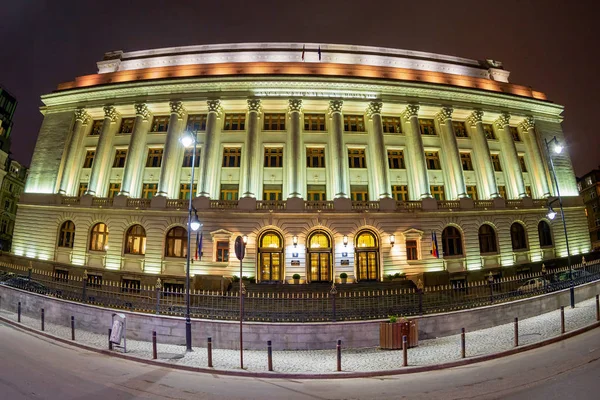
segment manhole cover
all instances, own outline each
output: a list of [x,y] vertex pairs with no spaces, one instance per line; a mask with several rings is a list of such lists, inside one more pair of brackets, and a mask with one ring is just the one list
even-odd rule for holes
[[184,354],[170,353],[160,353],[160,351],[157,355],[158,358],[161,359],[173,360],[178,359],[182,359],[184,356]]

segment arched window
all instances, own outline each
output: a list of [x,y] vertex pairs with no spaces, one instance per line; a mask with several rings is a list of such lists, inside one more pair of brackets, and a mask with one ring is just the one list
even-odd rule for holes
[[176,257],[183,258],[187,257],[187,230],[182,227],[174,227],[168,231],[166,238],[165,251],[165,257]]
[[526,234],[525,229],[522,224],[516,222],[511,225],[511,234],[512,250],[520,250],[527,249],[527,245]]
[[495,231],[491,225],[484,224],[480,226],[478,235],[479,239],[480,253],[497,253],[497,246],[496,235]]
[[75,235],[75,224],[69,220],[64,222],[61,226],[59,233],[58,247],[73,248],[74,239]]
[[443,246],[444,256],[457,256],[463,254],[462,237],[461,233],[456,227],[452,226],[448,226],[443,230],[442,235],[442,240]]
[[259,242],[258,255],[259,259],[258,266],[258,274],[261,282],[277,282],[282,280],[283,276],[282,270],[283,264],[283,239],[279,233],[275,231],[267,231],[260,237]]
[[137,224],[130,227],[127,231],[125,241],[125,254],[129,254],[144,255],[146,247],[146,234],[145,230],[141,225]]
[[308,239],[307,254],[307,265],[309,269],[307,272],[311,282],[326,282],[331,280],[332,255],[331,240],[330,236],[325,231],[317,230],[310,234]]
[[543,220],[539,222],[538,227],[538,232],[540,244],[541,247],[549,247],[553,246],[553,243],[551,229],[548,223],[547,222]]
[[372,231],[362,231],[357,234],[355,241],[355,257],[357,269],[357,275],[359,280],[370,280],[374,281],[379,279],[379,246],[377,237]]
[[102,223],[98,223],[92,227],[90,238],[90,245],[89,249],[95,251],[106,251],[108,244],[108,236],[109,232],[106,224]]

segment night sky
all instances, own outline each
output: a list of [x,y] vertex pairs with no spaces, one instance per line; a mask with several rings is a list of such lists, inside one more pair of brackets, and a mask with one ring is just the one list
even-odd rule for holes
[[58,83],[72,80],[77,76],[97,73],[96,64],[106,51],[119,50],[127,51],[200,44],[248,42],[306,42],[369,45],[432,52],[476,59],[495,59],[503,62],[505,69],[511,71],[510,82],[526,85],[546,93],[551,101],[565,106],[563,126],[576,173],[581,175],[600,165],[600,135],[596,129],[600,104],[598,72],[600,64],[598,14],[593,1],[459,1],[350,1],[235,1],[153,1],[130,1],[4,0],[0,6],[0,84],[17,97],[19,102],[14,123],[12,153],[16,160],[29,165],[42,117],[39,112],[40,96],[55,89]]

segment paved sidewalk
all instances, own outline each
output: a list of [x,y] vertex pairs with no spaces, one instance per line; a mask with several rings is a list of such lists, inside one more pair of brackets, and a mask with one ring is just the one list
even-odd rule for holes
[[[336,358],[335,343],[332,343],[332,350],[293,351],[273,351],[273,365],[275,373],[312,374],[322,374],[336,372]],[[368,372],[398,369],[402,367],[402,351],[379,350],[378,348],[365,348],[363,349],[344,349],[342,356],[342,369],[346,372]],[[446,337],[420,341],[419,346],[408,350],[409,366],[426,366],[460,360],[460,334]],[[466,333],[466,357],[486,355],[513,349],[514,332],[512,323]],[[560,309],[545,314],[519,321],[519,345],[527,345],[560,335]],[[158,336],[158,360],[168,363],[203,368],[207,368],[207,349],[200,347],[194,347],[194,352],[185,353],[185,346],[161,344]],[[575,308],[565,307],[566,332],[592,324],[596,321],[595,297],[577,304]],[[239,351],[218,349],[216,342],[213,347],[213,365],[215,370],[239,370]],[[266,346],[264,351],[244,350],[244,368],[250,372],[268,372]],[[150,342],[127,339],[127,355],[143,359],[152,359],[152,346]],[[76,330],[76,342],[100,349],[107,349],[107,336]],[[71,327],[46,323],[45,328],[46,333],[65,339],[71,339]],[[39,330],[40,326],[39,316],[21,315],[22,325]],[[0,315],[16,322],[17,313],[0,309]]]

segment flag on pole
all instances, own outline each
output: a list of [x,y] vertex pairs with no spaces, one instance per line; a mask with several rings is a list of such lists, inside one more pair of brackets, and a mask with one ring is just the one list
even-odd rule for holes
[[303,45],[302,53],[301,57],[303,62],[305,59],[305,45]]
[[438,246],[437,241],[437,237],[435,232],[433,230],[432,232],[432,248],[431,253],[434,257],[439,258]]
[[320,62],[321,60],[321,49],[320,44],[318,50],[318,56]]
[[201,231],[197,231],[196,240],[196,246],[195,259],[197,260],[201,260],[202,254],[202,244],[203,236]]

